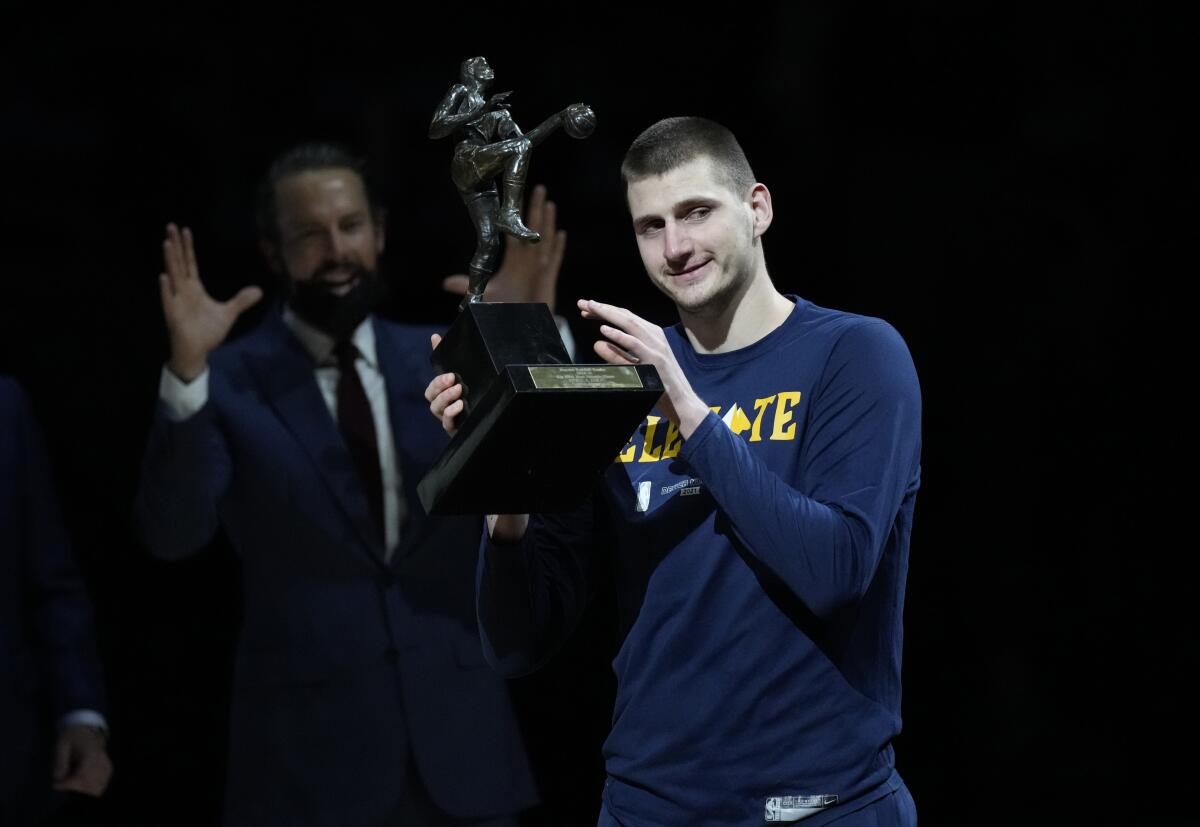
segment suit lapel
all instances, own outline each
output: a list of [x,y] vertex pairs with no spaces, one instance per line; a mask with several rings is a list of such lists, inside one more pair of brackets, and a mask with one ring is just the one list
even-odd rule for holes
[[417,496],[417,486],[426,468],[415,462],[409,441],[413,438],[414,424],[408,418],[421,412],[413,406],[424,408],[424,389],[427,379],[432,377],[432,370],[419,351],[399,341],[394,330],[375,321],[377,356],[387,389],[389,417],[392,429],[406,513],[406,518],[402,526],[400,542],[392,561],[394,566],[412,552],[427,518]]
[[377,535],[362,488],[350,455],[315,381],[313,360],[277,314],[265,322],[264,347],[245,351],[244,358],[268,402],[311,459],[317,474],[321,478],[338,508],[354,527],[356,533],[376,561],[382,559],[382,541]]

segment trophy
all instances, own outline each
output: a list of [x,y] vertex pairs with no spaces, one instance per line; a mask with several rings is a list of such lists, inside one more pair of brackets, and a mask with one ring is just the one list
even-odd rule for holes
[[451,175],[474,224],[477,245],[469,266],[469,286],[454,322],[430,358],[439,373],[455,372],[464,386],[464,405],[453,440],[417,487],[422,504],[429,514],[528,513],[566,511],[578,505],[664,391],[653,365],[572,364],[549,308],[541,303],[494,303],[481,301],[486,283],[495,271],[501,233],[535,243],[540,236],[524,225],[520,211],[531,150],[559,128],[577,140],[588,137],[595,128],[595,114],[585,103],[571,104],[526,133],[519,129],[509,111],[509,91],[486,96],[494,74],[485,57],[474,57],[462,63],[460,81],[452,86],[436,110],[428,132],[432,140],[455,136]]

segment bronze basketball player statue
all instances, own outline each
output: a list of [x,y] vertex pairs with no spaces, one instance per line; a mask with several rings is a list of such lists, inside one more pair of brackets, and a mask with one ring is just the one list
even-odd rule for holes
[[485,58],[478,55],[461,64],[460,81],[450,88],[435,112],[429,130],[431,140],[455,135],[456,144],[452,164],[452,178],[468,210],[476,230],[477,246],[469,267],[469,287],[462,305],[481,301],[487,281],[495,271],[501,232],[529,242],[539,242],[540,235],[526,227],[521,218],[521,206],[531,150],[561,126],[573,138],[587,138],[595,128],[596,118],[590,107],[582,103],[572,104],[549,118],[527,133],[523,133],[508,112],[510,91],[486,96],[495,74]]

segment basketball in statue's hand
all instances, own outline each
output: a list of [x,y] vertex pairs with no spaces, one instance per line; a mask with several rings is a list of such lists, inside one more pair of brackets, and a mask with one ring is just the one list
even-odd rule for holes
[[577,103],[566,108],[564,118],[564,129],[572,138],[581,139],[586,138],[592,134],[596,125],[596,117],[593,111],[587,104]]

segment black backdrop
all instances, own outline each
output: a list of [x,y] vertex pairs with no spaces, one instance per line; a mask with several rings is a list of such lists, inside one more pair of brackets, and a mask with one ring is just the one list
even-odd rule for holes
[[[925,824],[1200,823],[1183,790],[1195,765],[1190,667],[1195,665],[1194,572],[1184,500],[1187,373],[1183,368],[1184,203],[1195,165],[1185,158],[1168,81],[1179,72],[1176,24],[1126,4],[1033,8],[931,1],[906,4],[814,3],[739,5],[525,5],[519,27],[477,7],[369,11],[355,4],[268,9],[160,8],[126,16],[107,6],[82,12],[17,3],[5,10],[0,61],[4,272],[0,287],[0,368],[22,379],[48,436],[70,527],[95,601],[111,696],[115,782],[102,802],[72,802],[61,821],[86,824],[210,824],[219,810],[230,660],[238,619],[237,567],[224,541],[186,563],[163,565],[147,558],[130,528],[130,504],[166,344],[156,286],[163,223],[173,219],[195,228],[203,277],[217,295],[269,280],[257,258],[251,208],[254,183],[272,154],[303,138],[337,139],[369,155],[390,211],[387,273],[396,290],[386,315],[406,321],[449,322],[456,300],[439,292],[440,276],[462,270],[473,242],[468,220],[448,179],[449,143],[424,138],[430,115],[466,55],[486,54],[524,126],[577,99],[595,107],[600,127],[587,142],[555,136],[536,152],[530,179],[548,184],[571,238],[560,286],[560,310],[582,295],[623,304],[667,324],[673,311],[641,273],[616,171],[627,143],[653,119],[700,113],[731,125],[774,197],[776,220],[766,238],[767,262],[778,287],[827,305],[888,318],[909,341],[926,396],[924,488],[918,503],[906,615],[905,728],[896,749]],[[599,746],[609,710],[607,607],[599,605],[574,650],[516,688],[524,705],[542,713],[531,734],[550,793],[547,824],[583,824],[594,818]],[[594,332],[574,325],[585,348]]]

